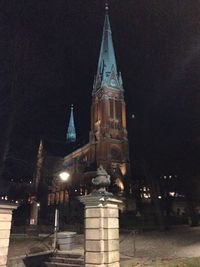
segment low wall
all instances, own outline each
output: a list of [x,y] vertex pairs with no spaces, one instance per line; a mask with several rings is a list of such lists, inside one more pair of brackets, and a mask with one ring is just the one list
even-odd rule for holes
[[0,202],[0,267],[6,267],[7,258],[8,252],[9,243],[10,235],[11,224],[12,218],[12,211],[17,208],[17,205],[15,205],[8,203],[4,202]]

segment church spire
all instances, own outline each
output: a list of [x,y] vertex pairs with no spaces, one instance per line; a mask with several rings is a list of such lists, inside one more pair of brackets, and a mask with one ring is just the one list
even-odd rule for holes
[[105,17],[101,45],[98,64],[97,73],[94,83],[93,93],[95,93],[101,86],[105,84],[112,87],[123,90],[122,85],[119,80],[118,76],[117,67],[114,48],[113,46],[112,33],[109,18],[108,9],[109,11],[108,3],[106,0],[105,7]]
[[71,106],[71,110],[69,123],[67,133],[67,143],[75,142],[76,140],[76,134],[74,121],[73,106],[72,104]]

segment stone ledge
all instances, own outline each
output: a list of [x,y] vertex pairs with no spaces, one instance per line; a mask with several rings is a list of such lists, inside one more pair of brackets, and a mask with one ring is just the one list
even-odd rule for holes
[[13,212],[11,211],[15,209],[19,206],[16,204],[10,203],[6,201],[0,201],[0,213],[3,213],[1,212],[2,210],[6,211],[6,210],[10,212]]
[[93,207],[102,206],[107,206],[111,207],[113,206],[117,206],[122,203],[122,201],[113,196],[99,195],[86,195],[88,196],[83,196],[79,197],[79,199],[84,205],[88,207],[89,206]]

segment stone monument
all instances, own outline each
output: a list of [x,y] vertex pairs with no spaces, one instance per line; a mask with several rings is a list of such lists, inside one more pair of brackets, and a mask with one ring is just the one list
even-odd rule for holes
[[108,192],[106,189],[110,183],[110,177],[101,165],[97,170],[97,176],[91,181],[97,190],[86,196],[83,196],[79,198],[81,202],[85,204],[85,267],[120,267],[119,258],[119,204],[123,202],[115,198],[112,193]]

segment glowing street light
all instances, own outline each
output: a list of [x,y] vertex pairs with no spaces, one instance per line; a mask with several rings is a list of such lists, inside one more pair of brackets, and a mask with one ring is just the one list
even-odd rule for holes
[[60,179],[63,181],[67,181],[70,175],[68,172],[63,172],[59,174]]
[[[57,247],[57,235],[59,228],[59,210],[58,208],[59,207],[55,208],[55,215],[54,228],[54,232],[53,247],[55,250]],[[59,175],[60,178],[62,182],[66,182],[69,179],[70,175],[68,172],[61,172]]]

